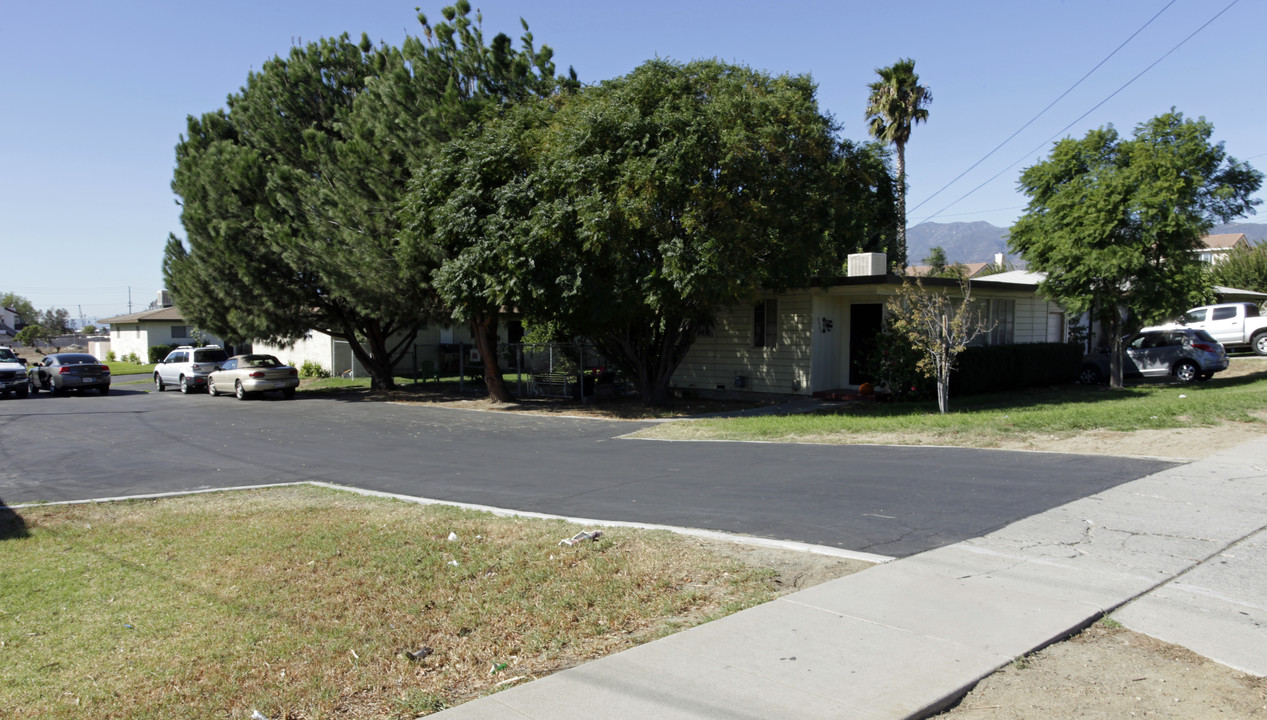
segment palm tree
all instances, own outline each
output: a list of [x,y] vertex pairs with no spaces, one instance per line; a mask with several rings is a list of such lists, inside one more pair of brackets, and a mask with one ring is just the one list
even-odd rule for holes
[[890,67],[875,69],[881,79],[869,85],[870,93],[865,113],[871,136],[896,148],[895,159],[897,178],[897,209],[898,215],[896,261],[899,267],[905,267],[907,258],[906,228],[905,169],[904,147],[909,139],[912,126],[928,120],[927,106],[933,100],[929,89],[918,84],[919,76],[914,72],[915,62],[909,58],[900,60]]

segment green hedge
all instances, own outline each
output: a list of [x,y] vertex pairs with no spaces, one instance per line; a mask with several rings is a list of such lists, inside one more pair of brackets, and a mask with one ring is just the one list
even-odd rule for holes
[[1083,353],[1080,345],[1075,343],[1038,343],[1030,344],[972,347],[966,349],[956,357],[956,369],[952,372],[950,388],[952,395],[965,395],[984,392],[1007,390],[1033,386],[1061,384],[1074,381],[1080,370]]
[[151,364],[161,363],[166,357],[176,346],[174,345],[153,345],[148,348],[148,362]]

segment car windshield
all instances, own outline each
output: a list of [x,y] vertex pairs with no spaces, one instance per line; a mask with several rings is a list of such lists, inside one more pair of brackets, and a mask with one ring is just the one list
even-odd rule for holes
[[8,348],[0,348],[0,360],[16,361],[17,359],[16,355]]
[[57,364],[64,365],[93,364],[98,362],[94,356],[86,354],[64,354],[56,356]]
[[1198,340],[1209,343],[1214,343],[1217,341],[1209,333],[1201,329],[1196,329],[1194,332],[1194,337]]

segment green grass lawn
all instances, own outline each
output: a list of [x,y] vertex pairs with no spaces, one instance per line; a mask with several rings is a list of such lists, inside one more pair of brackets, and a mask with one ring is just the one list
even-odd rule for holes
[[411,718],[770,599],[777,595],[772,574],[710,551],[696,541],[664,532],[611,528],[596,541],[560,546],[582,528],[560,521],[509,518],[439,506],[423,506],[318,488],[291,487],[129,502],[21,508],[17,525],[0,525],[0,716],[7,718],[249,718],[256,709],[268,718]]
[[1227,422],[1262,423],[1267,415],[1267,378],[1259,374],[1188,384],[1136,384],[1120,390],[1078,385],[952,398],[950,413],[938,414],[935,402],[851,405],[830,413],[706,420],[661,425],[641,432],[641,436],[671,439],[776,440],[819,442],[871,442],[879,436],[901,443],[904,436],[922,442],[987,446],[1002,440],[1026,434],[1067,435],[1090,430],[1126,431],[1212,425]]
[[152,375],[156,364],[139,364],[120,361],[103,361],[110,369],[112,376],[116,376],[136,374],[143,374]]

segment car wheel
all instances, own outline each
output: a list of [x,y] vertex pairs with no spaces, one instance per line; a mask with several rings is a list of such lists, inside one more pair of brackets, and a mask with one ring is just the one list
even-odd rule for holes
[[161,377],[157,372],[154,376],[155,387],[158,392],[163,392],[165,389],[165,385]]
[[35,383],[32,379],[28,378],[28,384],[27,382],[29,392],[33,394],[38,394],[39,390],[40,390],[39,385]]
[[182,394],[188,394],[192,392],[192,388],[190,384],[189,380],[186,376],[182,375],[179,378],[179,389]]
[[1175,377],[1181,382],[1186,383],[1192,382],[1200,376],[1201,372],[1198,366],[1194,363],[1190,361],[1183,361],[1176,365],[1174,372]]
[[1267,332],[1260,332],[1252,338],[1251,344],[1255,353],[1261,356],[1267,356]]
[[215,382],[213,378],[208,377],[207,384],[207,390],[209,395],[213,397],[217,396],[218,392],[215,386]]
[[110,386],[102,386],[98,388],[101,395],[108,395],[110,391]]
[[1079,378],[1080,382],[1084,384],[1100,384],[1102,377],[1099,368],[1094,365],[1083,365]]
[[235,381],[235,395],[238,400],[247,400],[247,393],[244,389],[240,381]]
[[295,388],[287,388],[282,391],[283,397],[287,399],[292,399],[295,395],[296,391]]

